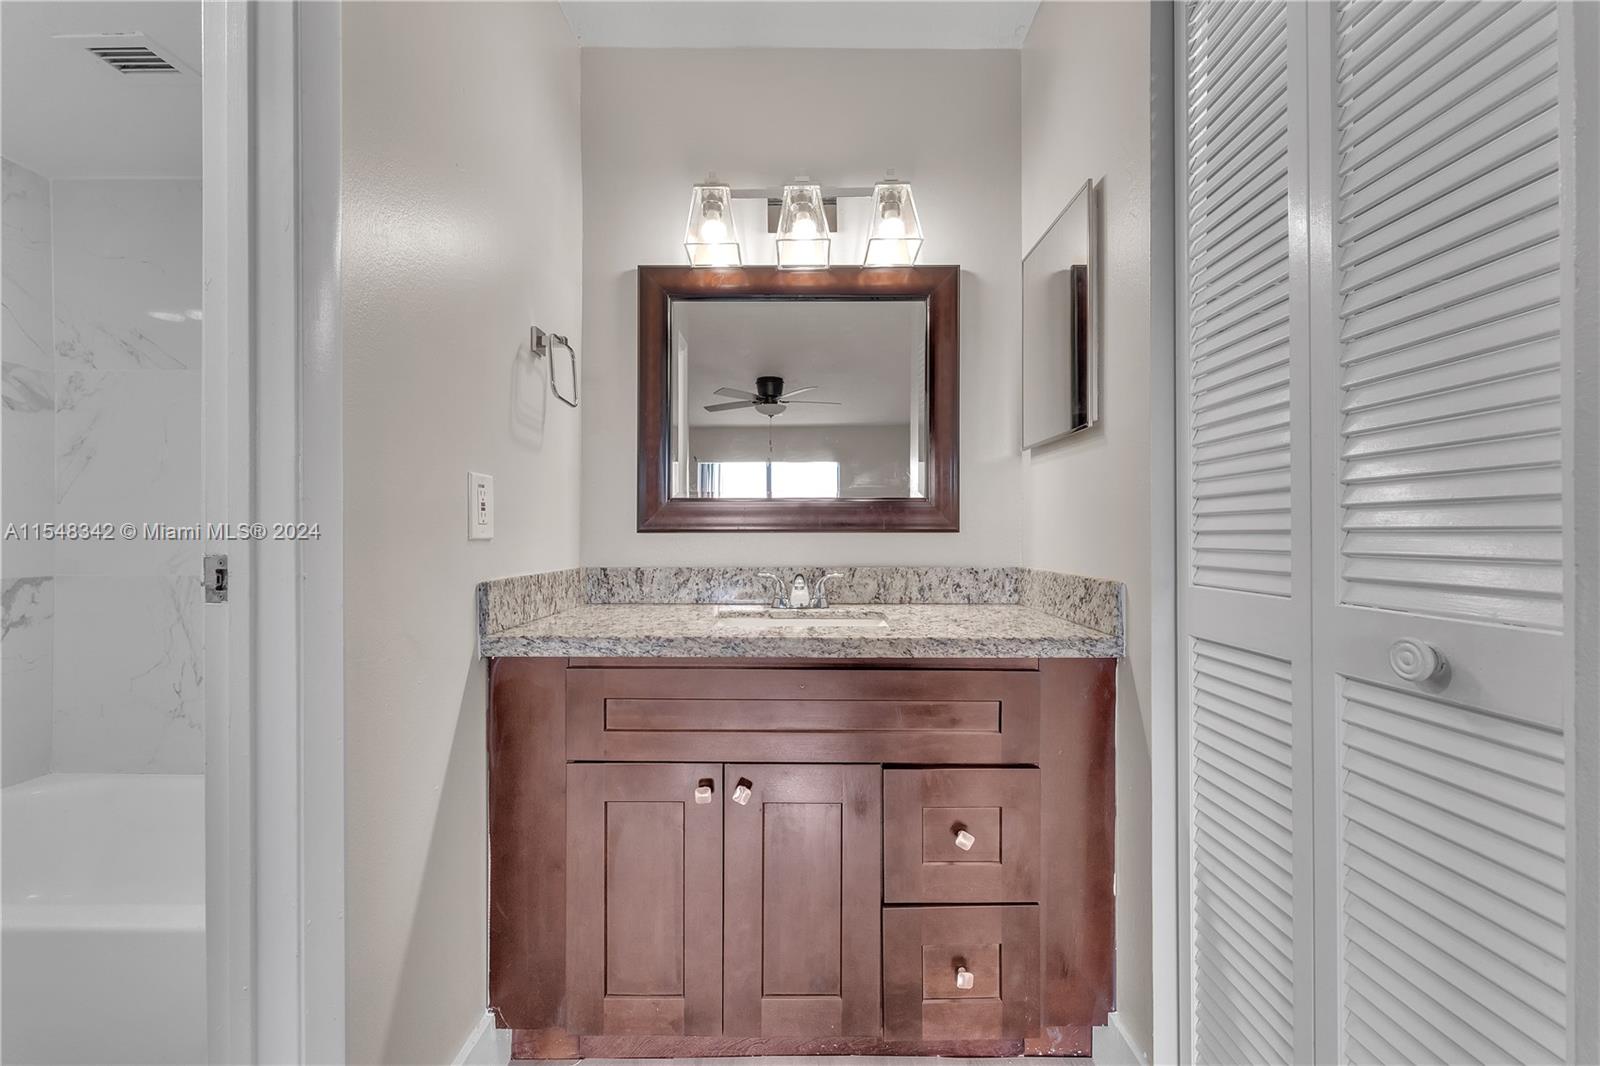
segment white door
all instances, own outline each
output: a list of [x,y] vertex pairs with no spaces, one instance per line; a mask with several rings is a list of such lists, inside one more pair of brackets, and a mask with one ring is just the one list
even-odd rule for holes
[[1186,222],[1180,272],[1180,618],[1187,973],[1185,1059],[1197,1062],[1555,1062],[1569,1059],[1566,679],[1572,676],[1563,570],[1571,522],[1571,422],[1561,393],[1577,349],[1573,233],[1573,95],[1560,64],[1573,12],[1554,3],[1234,3],[1196,0],[1179,13],[1179,217]]
[[1182,819],[1188,952],[1183,989],[1189,1000],[1186,1059],[1205,1063],[1306,1062],[1312,1057],[1311,722],[1310,533],[1304,62],[1305,13],[1301,5],[1276,3],[1191,3],[1181,9],[1179,32],[1179,324],[1179,480],[1180,744],[1186,817]]
[[1557,7],[1554,3],[1381,3],[1316,5],[1310,15],[1313,259],[1311,344],[1316,542],[1314,553],[1317,790],[1319,914],[1318,1060],[1554,1063],[1567,1057],[1564,679],[1570,672],[1563,635],[1563,355],[1574,347],[1563,331],[1562,200],[1573,193],[1562,172]]

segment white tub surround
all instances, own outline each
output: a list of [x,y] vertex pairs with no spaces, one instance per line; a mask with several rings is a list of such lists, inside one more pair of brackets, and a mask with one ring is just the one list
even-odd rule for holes
[[197,775],[51,774],[0,791],[6,859],[0,882],[0,942],[5,993],[0,1028],[0,1056],[6,1063],[197,1063],[206,1060],[203,777]]
[[[0,523],[48,522],[54,518],[54,375],[52,346],[51,209],[49,182],[39,174],[6,160],[0,160],[0,268],[3,272],[1,351],[3,358],[3,416],[0,420],[0,453],[7,457],[0,485]],[[4,709],[0,784],[13,784],[49,772],[54,669],[52,660],[54,541],[17,539],[4,544],[2,668]]]

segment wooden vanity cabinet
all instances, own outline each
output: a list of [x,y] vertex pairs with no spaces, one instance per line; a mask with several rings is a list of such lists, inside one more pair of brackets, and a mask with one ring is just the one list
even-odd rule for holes
[[1088,1054],[1089,1031],[1111,1009],[1114,660],[840,662],[499,659],[491,664],[489,755],[490,999],[501,1025],[513,1029],[516,1058],[689,1057],[728,1054]]

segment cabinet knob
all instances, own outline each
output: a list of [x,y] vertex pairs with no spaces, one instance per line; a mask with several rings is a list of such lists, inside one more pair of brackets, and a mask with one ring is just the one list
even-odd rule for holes
[[1403,680],[1420,683],[1433,679],[1445,672],[1447,665],[1445,657],[1432,645],[1419,640],[1406,638],[1395,641],[1389,649],[1389,662],[1395,674]]
[[969,990],[973,989],[975,981],[974,974],[963,965],[957,965],[955,975],[955,984],[958,989],[963,990]]
[[732,793],[732,798],[735,803],[741,805],[747,805],[752,797],[752,787],[750,782],[744,779],[740,779],[736,784]]
[[964,828],[959,828],[955,830],[954,841],[956,847],[964,851],[969,851],[975,845],[975,837]]
[[694,790],[694,802],[698,805],[707,805],[712,803],[714,794],[714,782],[703,778]]

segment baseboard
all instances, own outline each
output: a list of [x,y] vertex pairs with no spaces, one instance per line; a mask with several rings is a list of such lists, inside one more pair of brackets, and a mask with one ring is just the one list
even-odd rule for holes
[[[456,1055],[452,1066],[506,1066],[511,1061],[512,1045],[512,1030],[496,1028],[493,1013],[485,1012]],[[1092,1060],[1095,1066],[1149,1066],[1148,1056],[1140,1051],[1127,1034],[1117,1013],[1113,1012],[1107,1019],[1107,1025],[1093,1028]]]
[[1095,1027],[1093,1031],[1092,1060],[1096,1066],[1149,1066],[1149,1058],[1130,1037],[1122,1023],[1118,1012],[1112,1012],[1108,1017],[1106,1026]]
[[493,1012],[486,1012],[468,1036],[453,1061],[452,1066],[507,1066],[511,1058],[511,1030],[496,1028]]

